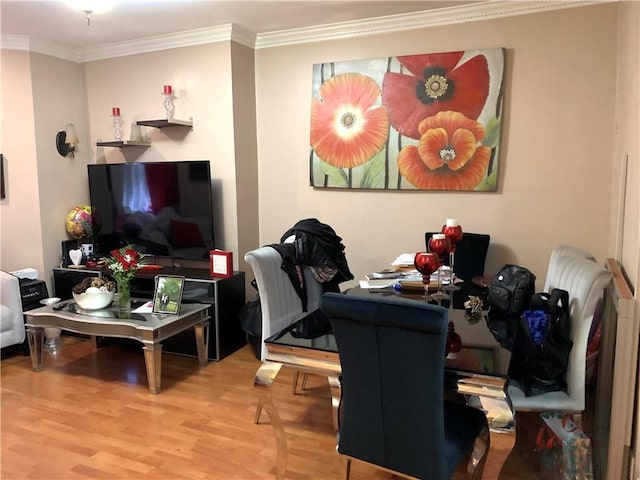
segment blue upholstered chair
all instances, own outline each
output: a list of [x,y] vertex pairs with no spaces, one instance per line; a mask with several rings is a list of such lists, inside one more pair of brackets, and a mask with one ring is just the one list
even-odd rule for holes
[[339,421],[339,435],[338,452],[347,458],[346,478],[348,479],[353,458],[405,476],[423,479],[449,479],[463,459],[473,450],[479,458],[471,458],[469,466],[481,475],[488,442],[487,422],[483,412],[465,405],[444,401],[444,360],[448,318],[446,308],[398,298],[372,298],[326,293],[321,296],[321,308],[330,319],[337,343],[342,369],[342,394]]
[[[490,242],[490,234],[485,234],[471,233],[463,232],[463,236],[456,248],[454,262],[454,272],[457,277],[465,281],[469,281],[474,277],[484,275],[485,263],[487,253]],[[425,239],[426,248],[428,249],[429,240],[434,233],[441,233],[439,232],[425,232]],[[448,255],[444,263],[449,266]]]

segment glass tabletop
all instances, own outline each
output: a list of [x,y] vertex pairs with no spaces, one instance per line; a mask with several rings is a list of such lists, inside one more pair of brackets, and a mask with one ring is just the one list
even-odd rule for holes
[[56,304],[45,306],[25,312],[28,324],[38,325],[46,323],[53,317],[63,318],[76,322],[88,322],[96,324],[111,324],[132,325],[143,330],[154,330],[179,322],[193,314],[207,310],[211,305],[198,303],[182,303],[179,314],[151,313],[140,313],[132,311],[150,301],[148,300],[132,299],[132,310],[125,310],[113,305],[97,310],[88,310],[80,308],[74,300],[63,301]]
[[[448,308],[449,321],[453,322],[457,334],[461,336],[462,346],[460,351],[455,358],[446,358],[445,363],[447,368],[483,374],[505,376],[508,371],[510,352],[502,348],[492,335],[483,319],[477,322],[471,322],[463,308]],[[334,353],[338,351],[336,341],[328,321],[321,312],[317,311],[304,317],[282,331],[266,339],[264,343],[282,346],[316,350]],[[454,300],[453,305],[462,305],[469,295],[468,291],[462,289],[454,292]],[[350,295],[379,295],[356,287],[346,293]],[[415,295],[401,295],[402,297],[418,301],[424,301],[424,294],[416,291]]]
[[76,302],[72,300],[61,302],[52,306],[51,309],[54,311],[69,313],[91,317],[102,318],[109,318],[114,319],[143,321],[143,322],[147,320],[143,314],[134,312],[132,311],[148,302],[148,300],[132,299],[131,304],[131,310],[125,310],[121,309],[117,306],[111,305],[100,309],[90,310],[81,308]]

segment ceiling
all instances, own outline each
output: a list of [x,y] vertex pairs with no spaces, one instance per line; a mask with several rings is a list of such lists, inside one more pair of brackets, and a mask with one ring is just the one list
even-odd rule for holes
[[166,0],[88,1],[95,4],[112,3],[113,9],[99,13],[97,6],[91,15],[89,26],[85,15],[78,6],[70,6],[87,0],[56,1],[0,0],[0,32],[4,35],[21,35],[33,40],[44,41],[71,48],[82,49],[119,42],[133,41],[156,36],[232,24],[255,34],[287,30],[408,13],[451,8],[487,2],[487,0],[371,1],[364,0],[302,1],[254,1],[236,0],[226,1]]

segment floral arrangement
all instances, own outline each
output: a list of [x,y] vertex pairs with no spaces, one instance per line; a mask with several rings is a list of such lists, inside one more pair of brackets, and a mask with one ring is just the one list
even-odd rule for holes
[[132,244],[112,251],[112,256],[106,259],[106,264],[111,271],[112,275],[119,284],[124,281],[129,281],[135,276],[135,272],[144,265],[146,264],[145,258],[146,254],[139,253]]
[[117,283],[118,297],[118,301],[120,308],[126,309],[130,307],[131,300],[130,285],[130,281],[135,275],[136,271],[146,264],[145,258],[147,254],[142,254],[135,249],[132,244],[110,252],[112,256],[106,259],[106,263]]

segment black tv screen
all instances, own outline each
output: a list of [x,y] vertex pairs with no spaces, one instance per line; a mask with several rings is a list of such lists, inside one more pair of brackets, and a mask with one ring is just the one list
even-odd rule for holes
[[209,251],[215,247],[214,234],[210,166],[209,161],[166,161],[160,162],[88,165],[90,201],[94,218],[94,244],[99,255],[108,256],[111,251],[128,244],[135,244],[140,251],[151,255],[190,259],[204,260],[209,258]]

